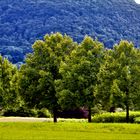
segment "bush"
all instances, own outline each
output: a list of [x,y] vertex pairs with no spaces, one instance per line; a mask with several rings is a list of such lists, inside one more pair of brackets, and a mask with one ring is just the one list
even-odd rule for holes
[[[100,123],[98,122],[103,123],[125,123],[126,121],[126,113],[124,112],[119,112],[117,113],[108,113],[98,114],[94,116],[93,116],[92,120],[93,122],[97,122]],[[130,112],[129,121],[130,123],[134,123],[135,122],[135,118],[138,117],[140,117],[140,112]]]
[[140,125],[140,117],[136,117],[135,119],[134,117],[134,123],[139,123]]
[[14,110],[15,109],[11,109],[5,110],[3,112],[3,116],[7,116],[6,117],[10,116],[14,116],[27,117],[37,117],[37,113],[36,110],[32,109],[29,109],[22,107],[19,108]]
[[14,116],[27,117],[41,117],[50,118],[51,117],[51,113],[46,109],[36,110],[38,109],[28,109],[24,107],[21,107],[17,109],[10,109],[4,110],[0,112],[0,115],[8,117],[10,116]]
[[52,117],[51,112],[50,114],[49,110],[43,108],[43,109],[37,111],[37,117],[41,117],[50,118]]

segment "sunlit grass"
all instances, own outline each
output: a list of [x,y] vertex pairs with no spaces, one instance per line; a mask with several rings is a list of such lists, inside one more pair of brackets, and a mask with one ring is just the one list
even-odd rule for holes
[[60,122],[55,124],[51,122],[27,122],[29,123],[17,122],[14,123],[10,122],[1,122],[0,125],[0,140],[139,140],[140,138],[140,125],[136,124],[99,124],[93,123],[73,122]]

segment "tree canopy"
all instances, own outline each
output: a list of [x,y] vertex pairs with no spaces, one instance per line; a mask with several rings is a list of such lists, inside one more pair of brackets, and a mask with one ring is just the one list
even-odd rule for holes
[[26,63],[21,67],[20,71],[22,76],[21,79],[21,90],[22,88],[21,94],[28,106],[40,108],[45,107],[49,109],[53,112],[54,117],[54,121],[58,121],[56,119],[56,115],[58,108],[59,110],[59,105],[57,102],[56,91],[54,81],[60,78],[61,78],[61,74],[59,73],[59,69],[60,63],[63,58],[70,53],[70,52],[75,46],[76,45],[70,37],[66,35],[63,36],[59,33],[55,33],[57,34],[45,35],[44,40],[40,40],[36,41],[33,45],[33,49],[34,51],[33,53],[28,55],[26,61]]
[[69,109],[69,108],[84,107],[88,108],[89,112],[89,122],[91,122],[91,116],[90,111],[91,113],[91,107],[93,107],[94,103],[94,90],[96,86],[97,82],[97,74],[101,65],[103,56],[103,44],[95,40],[95,41],[91,38],[87,36],[86,36],[84,40],[76,48],[71,52],[69,56],[66,56],[65,60],[61,62],[60,69],[60,74],[62,75],[62,79],[56,81],[56,85],[58,88],[58,100],[62,107]]
[[59,33],[45,35],[43,40],[37,40],[33,45],[33,53],[28,54],[26,58],[25,62],[19,69],[11,63],[7,59],[0,56],[0,107],[4,108],[13,108],[20,107],[22,104],[29,108],[34,109],[38,109],[47,108],[52,113],[54,118],[54,122],[57,122],[57,115],[59,111],[73,109],[84,108],[88,109],[89,114],[88,117],[88,121],[91,122],[91,111],[98,103],[104,111],[108,111],[112,107],[116,108],[120,107],[126,110],[126,121],[129,122],[129,110],[135,110],[140,109],[140,102],[139,104],[140,96],[140,50],[134,47],[133,43],[126,41],[122,40],[119,44],[114,45],[113,49],[105,49],[103,44],[96,39],[86,36],[81,43],[77,43],[72,40],[67,34],[63,35]]
[[139,82],[140,76],[140,57],[139,59],[140,54],[139,50],[135,48],[133,44],[126,41],[121,41],[119,44],[114,46],[113,50],[109,50],[109,51],[105,56],[105,63],[101,66],[100,71],[98,74],[98,79],[100,83],[98,85],[98,92],[99,100],[102,100],[103,106],[106,107],[116,106],[121,107],[125,106],[126,111],[127,113],[126,118],[127,116],[127,123],[129,120],[129,108],[133,106],[130,105],[135,104],[135,101],[133,99],[134,96],[139,94],[140,86],[140,80]]
[[12,63],[11,63],[6,59],[1,56],[0,57],[0,106],[3,108],[11,108],[17,105],[18,101],[18,90],[17,92],[18,88],[14,86],[13,85],[15,80],[17,84],[17,82],[16,78],[17,70],[16,66],[12,65]]

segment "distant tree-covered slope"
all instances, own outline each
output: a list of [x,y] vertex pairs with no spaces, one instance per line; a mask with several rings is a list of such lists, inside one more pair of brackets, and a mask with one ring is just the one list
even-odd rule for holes
[[6,57],[14,63],[18,63],[23,62],[24,58],[26,54],[32,51],[31,46],[36,39],[41,39],[46,33],[57,32],[65,33],[69,35],[76,41],[80,42],[86,34],[87,34],[94,38],[97,37],[100,41],[104,43],[106,47],[111,48],[114,43],[118,42],[122,39],[126,39],[130,41],[133,41],[136,47],[140,46],[140,5],[136,4],[133,0],[0,0],[0,54]]

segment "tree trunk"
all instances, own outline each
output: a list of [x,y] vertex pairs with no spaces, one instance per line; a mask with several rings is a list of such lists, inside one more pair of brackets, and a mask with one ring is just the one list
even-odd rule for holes
[[127,89],[126,94],[126,122],[129,123],[129,94]]
[[127,103],[126,108],[126,122],[129,123],[129,105]]
[[53,122],[56,123],[57,121],[57,110],[55,109],[53,109]]
[[88,110],[88,121],[90,124],[91,120],[91,107],[89,107]]

